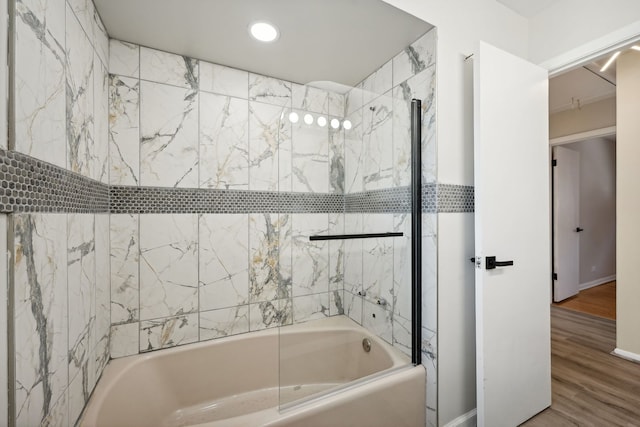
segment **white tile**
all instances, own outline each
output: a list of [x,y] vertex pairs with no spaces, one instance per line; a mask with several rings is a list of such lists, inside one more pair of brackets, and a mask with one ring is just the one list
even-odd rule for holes
[[110,224],[111,294],[111,324],[126,323],[139,320],[139,290],[139,241],[138,214],[111,214]]
[[[66,167],[66,119],[65,41],[65,16],[66,4],[64,0],[51,0],[46,2],[34,1],[22,1],[16,4],[15,37],[15,150],[63,167]],[[43,23],[45,27],[44,31],[36,23]]]
[[363,104],[366,105],[381,95],[392,89],[393,84],[392,77],[392,61],[389,61],[364,80],[362,85],[363,97]]
[[412,356],[412,326],[411,321],[394,314],[392,322],[393,342],[393,346],[401,351],[408,356]]
[[[49,390],[51,403],[62,399],[68,384],[68,355],[67,254],[67,219],[65,214],[16,214],[14,218],[15,252],[13,257],[15,293],[14,298],[15,332],[15,382],[16,415],[17,425],[40,425],[45,407],[45,390]],[[45,361],[39,355],[44,353],[49,356]],[[54,419],[64,414],[58,414]]]
[[344,295],[344,314],[348,316],[349,318],[362,325],[363,319],[363,298],[357,295],[355,295],[345,290]]
[[109,65],[109,36],[98,12],[94,7],[93,14],[93,27],[94,31],[92,43],[93,43],[95,51],[103,67],[108,69]]
[[89,170],[90,177],[105,184],[109,184],[109,88],[109,74],[96,55],[94,59],[94,129],[93,160],[90,166]]
[[[352,294],[356,294],[363,291],[363,239],[351,239],[344,242],[344,289]],[[345,221],[344,234],[359,234],[363,233],[363,214],[357,213],[347,213],[345,216]]]
[[95,351],[96,361],[100,361],[100,350],[107,346],[111,321],[110,283],[110,214],[95,214],[95,245],[96,285],[95,304],[96,308],[95,315],[95,333],[92,340],[91,347]]
[[324,115],[329,115],[329,94],[327,91],[306,85],[292,84],[292,108],[308,112],[318,113]]
[[249,186],[249,166],[248,101],[219,95],[200,92],[200,188],[229,189],[247,190]]
[[330,316],[329,297],[329,293],[322,293],[320,294],[316,294],[297,297],[294,297],[292,302],[293,308],[293,323],[301,323],[313,320],[321,319]]
[[342,119],[345,115],[345,110],[346,96],[343,94],[333,92],[329,92],[329,115],[337,117]]
[[140,48],[138,45],[121,41],[114,39],[110,39],[109,44],[109,73],[127,77],[140,78]]
[[364,148],[363,159],[363,189],[369,190],[393,187],[393,146],[391,142],[393,137],[393,104],[390,92],[377,98],[363,109],[362,130],[363,139],[362,144]]
[[209,310],[248,304],[249,277],[248,226],[248,214],[208,214],[200,216],[199,231],[199,262],[200,310]]
[[140,322],[140,351],[142,352],[167,348],[190,343],[198,341],[198,314],[195,313],[186,315],[174,317],[144,321]]
[[[329,290],[331,291],[344,290],[344,264],[345,240],[328,240],[329,252]],[[328,233],[333,235],[345,233],[345,214],[341,213],[329,213],[329,228]]]
[[[337,129],[329,128],[329,187],[328,192],[336,194],[344,194],[345,184],[345,133],[344,129],[340,128]],[[339,120],[334,117],[330,117],[330,120]]]
[[140,215],[140,316],[142,320],[171,316],[197,311],[198,305],[198,216],[194,214],[151,214],[149,215]]
[[282,296],[280,281],[279,261],[280,257],[279,245],[280,239],[279,232],[280,226],[278,214],[249,214],[249,266],[250,302],[268,301],[275,300]]
[[[69,11],[71,10],[81,26],[87,37],[93,38],[94,30],[94,19],[95,7],[92,0],[68,0]],[[70,23],[67,19],[67,25]]]
[[408,79],[424,70],[435,63],[436,41],[436,30],[433,29],[414,42],[393,58],[393,85],[396,86]]
[[182,187],[198,187],[198,95],[196,91],[143,81],[140,90],[141,145],[140,150],[140,184],[147,186]]
[[[291,152],[290,127],[287,121],[283,119],[284,110],[280,107],[253,102],[249,102],[249,133],[250,137],[249,146],[250,163],[249,180],[249,190],[277,191],[281,181],[280,191],[286,191],[290,189],[291,175],[289,166],[288,174],[286,168],[279,172],[279,161],[285,165],[290,165]],[[288,186],[286,182],[287,177],[289,181]]]
[[[326,193],[329,191],[329,159],[328,126],[320,127],[315,121],[310,125],[306,124],[303,120],[299,120],[296,124],[292,125],[291,136],[292,134],[292,191],[297,192]],[[300,112],[298,114],[302,117],[304,113]],[[319,118],[314,114],[315,119]],[[327,120],[326,116],[322,116]]]
[[130,78],[111,75],[109,89],[110,93],[109,112],[109,182],[113,185],[139,185],[140,149],[140,125],[139,121],[140,99],[140,86],[138,80]]
[[244,99],[248,99],[248,80],[249,72],[224,66],[200,61],[200,90]]
[[200,341],[205,340],[219,338],[249,332],[249,306],[247,305],[233,307],[216,310],[200,312]]
[[437,408],[437,398],[438,394],[437,385],[438,378],[437,371],[437,334],[435,332],[423,327],[422,330],[422,357],[421,355],[422,364],[425,368],[427,377],[426,390],[427,394],[426,401],[427,408]]
[[252,304],[249,307],[249,330],[254,331],[292,324],[292,312],[291,299],[268,301]]
[[330,291],[329,298],[329,310],[330,316],[343,315],[345,314],[344,303],[345,299],[344,298],[344,291],[341,289],[339,290]]
[[[387,308],[391,311],[393,302],[393,269],[394,265],[393,252],[394,238],[375,238],[371,239],[363,239],[363,274],[362,278],[363,286],[366,295],[365,299],[369,301],[376,301],[381,298],[387,302]],[[363,222],[364,226],[363,233],[379,233],[388,232],[393,230],[393,214],[364,214]]]
[[286,107],[291,107],[292,90],[291,83],[270,77],[249,73],[249,99],[252,101],[256,101],[269,104]]
[[195,90],[198,90],[198,61],[188,57],[165,52],[140,46],[140,78],[148,81],[167,84]]
[[393,304],[394,313],[401,315],[406,319],[411,319],[412,311],[412,285],[411,229],[412,219],[411,214],[394,214],[393,223],[393,231],[405,233],[403,237],[393,237],[393,295],[394,299]]
[[138,354],[139,350],[139,338],[140,326],[138,321],[133,323],[114,325],[111,327],[110,340],[110,354],[112,358],[118,358],[131,355]]
[[292,214],[292,257],[292,296],[297,296],[329,292],[329,250],[327,241],[310,241],[309,237],[315,235],[328,235],[328,214]]
[[365,146],[363,146],[363,136],[362,132],[363,128],[362,117],[361,111],[349,114],[347,118],[352,124],[352,128],[348,130],[344,129],[345,161],[345,176],[344,191],[348,194],[363,191]]
[[345,95],[345,117],[355,113],[359,112],[363,106],[363,97],[362,82],[355,87],[348,91]]
[[380,337],[390,344],[392,343],[392,313],[384,307],[365,300],[363,310],[363,321],[362,326],[364,327],[372,333]]

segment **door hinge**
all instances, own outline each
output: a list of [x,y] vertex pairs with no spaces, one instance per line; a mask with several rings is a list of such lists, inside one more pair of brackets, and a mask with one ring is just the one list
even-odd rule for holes
[[553,273],[552,276],[553,280],[558,280],[558,276],[557,273]]
[[552,160],[552,165],[553,167],[557,166],[557,160],[555,159]]

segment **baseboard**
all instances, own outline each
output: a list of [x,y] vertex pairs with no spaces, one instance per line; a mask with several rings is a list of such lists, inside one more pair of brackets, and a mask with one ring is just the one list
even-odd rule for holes
[[474,407],[474,409],[456,418],[445,425],[445,427],[475,427],[477,423],[476,417],[477,415],[477,411]]
[[585,283],[579,285],[579,290],[584,290],[597,286],[616,280],[616,275],[613,275],[598,279],[597,279],[593,281]]
[[619,357],[636,363],[640,363],[640,354],[638,354],[616,348],[611,353],[611,354]]

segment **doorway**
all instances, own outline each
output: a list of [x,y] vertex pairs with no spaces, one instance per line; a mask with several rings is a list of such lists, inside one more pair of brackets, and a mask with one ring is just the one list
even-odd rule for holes
[[[550,130],[553,164],[552,172],[553,264],[552,298],[553,304],[559,307],[615,320],[616,276],[616,167],[615,126],[616,79],[615,62],[604,68],[607,57],[599,61],[591,62],[564,74],[550,79]],[[593,130],[594,125],[603,126]]]

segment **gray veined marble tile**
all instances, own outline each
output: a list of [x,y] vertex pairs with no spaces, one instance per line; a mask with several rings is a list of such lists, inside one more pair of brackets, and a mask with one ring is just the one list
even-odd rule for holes
[[249,305],[242,305],[240,306],[232,307],[216,310],[200,312],[200,340],[205,340],[219,338],[244,333],[249,331]]
[[344,131],[345,158],[344,163],[345,170],[344,174],[345,178],[344,189],[346,194],[363,191],[364,169],[364,164],[365,148],[363,144],[362,125],[362,111],[349,114],[347,118],[352,124],[352,128]]
[[200,61],[200,90],[244,99],[248,99],[248,84],[249,72],[224,66]]
[[305,295],[329,292],[329,250],[327,241],[310,241],[309,237],[313,235],[328,235],[328,214],[292,214],[292,256],[292,293],[294,297]]
[[[318,126],[315,122],[310,125],[306,124],[303,120],[299,120],[297,123],[292,125],[292,145],[293,149],[292,156],[292,191],[297,192],[327,193],[329,184],[329,145],[328,136],[329,132],[327,126],[323,127]],[[300,112],[300,117],[306,113]],[[282,158],[281,162],[286,161]]]
[[344,314],[348,316],[349,318],[362,325],[363,321],[363,299],[361,296],[355,295],[345,290],[344,293],[344,300],[343,304]]
[[365,79],[362,84],[363,100],[363,105],[367,105],[380,96],[392,89],[392,61],[389,61]]
[[345,313],[344,300],[345,302],[344,295],[345,293],[343,289],[335,290],[329,292],[329,304],[330,304],[329,308],[330,316],[343,315],[347,313]]
[[423,71],[396,87],[393,92],[393,125],[394,155],[396,159],[394,167],[394,181],[399,185],[406,185],[410,180],[410,153],[410,131],[411,121],[410,117],[411,99],[421,99],[422,115],[422,163],[423,183],[436,182],[436,66],[431,66]]
[[130,78],[111,75],[109,89],[110,93],[109,112],[109,164],[110,168],[109,173],[110,185],[139,185],[140,139],[139,114],[140,104],[140,89],[139,80]]
[[365,300],[363,310],[363,320],[362,326],[374,334],[383,339],[390,344],[392,344],[392,320],[393,316],[391,311],[382,306],[375,304]]
[[435,332],[423,327],[422,330],[422,365],[426,367],[427,379],[426,387],[427,393],[426,403],[428,408],[437,408],[437,367],[438,363],[437,348],[437,334]]
[[51,0],[46,2],[31,0],[21,0],[16,2],[15,36],[15,150],[42,159],[61,167],[66,167],[66,86],[65,71],[66,63],[65,40],[65,0]]
[[325,115],[329,115],[329,92],[313,87],[306,85],[292,84],[292,108],[302,110],[306,112],[311,112]]
[[98,12],[94,7],[93,14],[93,25],[94,31],[92,43],[94,44],[95,51],[101,62],[103,67],[108,69],[109,65],[109,36]]
[[[344,290],[356,295],[363,290],[363,239],[344,240]],[[344,234],[359,234],[363,233],[363,214],[359,213],[347,213],[345,216]]]
[[437,280],[437,236],[432,234],[426,235],[428,216],[423,216],[422,260],[422,325],[432,330],[437,330],[437,301],[438,297]]
[[288,215],[266,214],[249,214],[249,302],[270,301],[290,297],[290,274],[283,277],[281,266],[281,250],[286,250],[284,242],[287,238],[286,230],[290,228]]
[[88,364],[90,359],[91,345],[95,333],[96,313],[96,289],[95,214],[69,214],[67,218],[68,224],[68,252],[67,256],[68,274],[69,335],[69,378],[75,378],[77,374],[83,376],[82,381],[88,382],[89,378]]
[[258,303],[250,304],[249,309],[249,330],[254,331],[281,326],[284,326],[292,324],[292,306],[291,299],[280,299],[282,300],[266,301]]
[[[49,412],[45,419],[41,421],[41,425],[54,426],[65,426],[69,425],[69,410],[68,397],[69,391],[67,388],[58,399],[51,407]],[[17,421],[17,425],[22,425],[21,421]],[[28,422],[23,425],[32,425]]]
[[[363,239],[363,274],[362,278],[364,291],[366,292],[365,300],[371,302],[375,302],[382,298],[386,301],[385,310],[393,310],[393,287],[394,257],[393,259],[394,238]],[[379,233],[393,230],[393,214],[364,214],[363,222],[364,226],[363,233]]]
[[348,91],[345,95],[345,117],[357,112],[362,109],[363,105],[363,84],[361,83],[355,87]]
[[291,84],[292,83],[270,77],[249,73],[249,100],[285,107],[291,107],[292,89]]
[[[346,240],[328,240],[329,252],[329,291],[338,291],[344,289],[344,273],[345,267],[344,262],[345,244]],[[345,234],[345,214],[341,213],[329,213],[329,224],[328,234]]]
[[379,97],[363,109],[362,128],[364,153],[363,154],[363,190],[369,190],[392,187],[393,163],[392,159],[393,151],[392,141],[393,131],[393,104],[390,91],[389,93]]
[[140,352],[156,350],[191,343],[198,341],[198,314],[195,313],[186,315],[160,319],[144,321],[140,323]]
[[140,184],[147,186],[182,187],[198,187],[198,91],[142,81],[140,89],[140,115],[141,119],[140,160]]
[[95,21],[94,20],[95,7],[92,0],[67,0],[70,9],[76,17],[87,37],[93,38]]
[[294,297],[292,302],[293,310],[293,323],[300,323],[323,318],[330,316],[329,293],[320,293],[322,294],[317,294]]
[[183,56],[144,47],[140,47],[140,78],[147,81],[172,85],[195,90],[199,89],[198,60]]
[[247,214],[206,214],[199,217],[199,264],[200,310],[209,310],[248,304],[249,278],[249,262],[248,229],[249,223]]
[[69,415],[69,425],[75,425],[82,412],[83,409],[87,403],[93,387],[92,385],[88,383],[82,372],[79,372],[77,375],[69,380],[69,386],[67,395],[68,399]]
[[332,92],[329,92],[329,97],[328,101],[329,105],[329,112],[328,110],[329,115],[334,116],[342,119],[345,115],[345,108],[346,98],[345,94]]
[[424,35],[407,47],[400,53],[393,58],[393,85],[396,86],[415,75],[421,72],[431,65],[435,63],[436,43],[436,29],[433,29]]
[[108,72],[96,55],[94,59],[95,72],[94,73],[94,134],[93,161],[90,165],[90,177],[105,184],[109,184],[109,90],[110,84]]
[[140,78],[140,48],[138,45],[113,39],[109,39],[109,73],[127,77]]
[[[249,175],[249,190],[282,191],[290,191],[291,185],[290,159],[291,155],[291,130],[289,122],[284,117],[284,108],[253,102],[249,102],[249,162],[250,166]],[[280,162],[284,168],[279,170]]]
[[341,128],[337,129],[330,128],[329,129],[329,192],[336,194],[344,194],[345,180],[345,130]]
[[111,264],[110,268],[111,274],[111,324],[127,323],[139,320],[139,241],[138,214],[112,214],[110,222],[110,254]]
[[138,354],[140,346],[139,343],[140,325],[138,321],[133,323],[114,325],[111,327],[110,338],[110,354],[112,358],[117,358],[131,355]]
[[67,168],[88,177],[92,177],[92,166],[97,163],[94,140],[94,56],[92,46],[81,27],[73,12],[67,7],[66,41],[67,63],[66,95],[67,103]]
[[110,246],[109,242],[110,236],[110,214],[95,214],[95,260],[96,264],[95,325],[95,334],[92,335],[91,347],[93,352],[93,360],[95,364],[94,370],[96,381],[109,358],[108,346],[111,319],[110,306]]
[[180,315],[196,311],[198,307],[198,216],[194,214],[152,214],[154,215],[140,215],[140,318],[144,320]]
[[393,307],[394,313],[402,316],[407,319],[411,318],[412,312],[411,297],[412,289],[411,285],[412,281],[411,234],[411,214],[393,214],[393,231],[405,233],[403,237],[393,237]]
[[240,99],[200,92],[200,188],[231,189],[247,190],[249,186],[249,146],[248,101]]
[[408,356],[411,356],[412,352],[412,322],[398,315],[394,315],[392,320],[393,346],[401,351]]
[[15,253],[13,257],[15,290],[14,301],[15,327],[15,393],[17,425],[39,425],[48,420],[59,422],[66,420],[66,411],[62,411],[56,403],[63,399],[68,383],[68,351],[67,250],[67,216],[63,214],[16,214],[14,218]]

